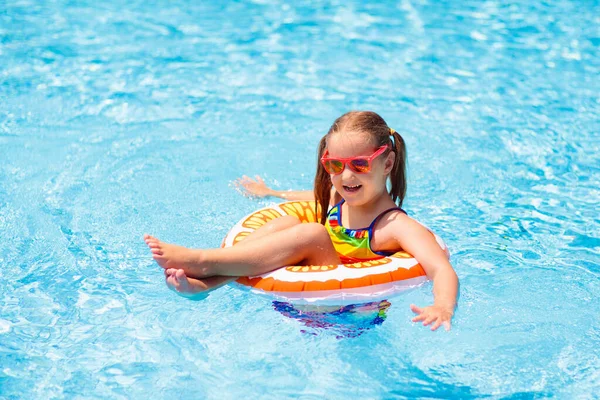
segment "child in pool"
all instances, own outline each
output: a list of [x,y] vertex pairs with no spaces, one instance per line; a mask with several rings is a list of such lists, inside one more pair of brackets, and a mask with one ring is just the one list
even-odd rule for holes
[[[289,200],[316,200],[322,210],[330,210],[320,215],[320,223],[302,223],[294,216],[285,216],[272,220],[233,247],[214,249],[191,249],[163,242],[149,235],[143,236],[158,264],[164,269],[167,285],[182,294],[192,295],[215,289],[241,276],[255,276],[285,265],[328,265],[360,259],[377,258],[403,249],[415,257],[433,282],[434,304],[423,308],[411,304],[411,309],[417,315],[412,321],[421,321],[435,330],[443,325],[449,331],[456,303],[458,288],[458,279],[446,256],[429,231],[410,217],[400,208],[406,192],[406,156],[404,140],[376,113],[363,111],[352,111],[338,118],[320,142],[318,152],[319,161],[313,191],[276,191],[267,187],[259,176],[254,180],[244,177],[236,184],[249,194],[257,197],[274,196]],[[352,239],[344,234],[345,230],[331,230],[332,221],[348,229],[371,227],[372,236],[364,235],[369,245],[359,248],[353,246]],[[388,177],[391,182],[391,190],[386,189]]]

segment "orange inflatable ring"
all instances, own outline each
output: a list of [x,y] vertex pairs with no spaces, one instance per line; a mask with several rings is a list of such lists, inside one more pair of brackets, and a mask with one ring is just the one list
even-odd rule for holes
[[[427,280],[424,270],[412,256],[402,251],[387,257],[369,261],[351,264],[308,266],[286,266],[258,276],[241,277],[234,282],[237,287],[259,294],[265,294],[292,303],[342,305],[380,300],[420,285]],[[260,209],[241,219],[229,232],[224,239],[222,247],[232,246],[269,221],[285,215],[291,215],[299,218],[301,222],[316,222],[314,207],[315,203],[310,201],[293,201]],[[439,246],[448,254],[447,248],[443,241],[434,234]]]

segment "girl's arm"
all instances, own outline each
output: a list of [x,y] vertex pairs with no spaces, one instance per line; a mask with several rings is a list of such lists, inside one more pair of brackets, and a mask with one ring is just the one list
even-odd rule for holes
[[264,182],[260,176],[256,176],[254,180],[244,175],[243,177],[235,181],[234,184],[236,187],[242,194],[260,198],[270,196],[281,198],[287,200],[296,200],[309,201],[314,200],[314,195],[312,190],[304,191],[280,191],[269,188]]
[[399,246],[414,257],[424,269],[429,279],[433,280],[434,305],[427,307],[421,308],[411,304],[412,311],[419,315],[414,318],[413,322],[423,321],[423,325],[429,325],[433,323],[431,329],[436,330],[439,326],[444,325],[446,330],[450,329],[451,321],[456,305],[459,284],[457,276],[446,255],[436,241],[432,233],[426,228],[406,215],[399,215],[392,221],[394,236]]

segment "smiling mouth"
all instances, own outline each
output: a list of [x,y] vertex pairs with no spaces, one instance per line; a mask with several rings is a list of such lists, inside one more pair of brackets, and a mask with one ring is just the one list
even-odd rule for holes
[[362,186],[363,185],[359,185],[349,186],[343,185],[344,190],[348,192],[355,192],[359,190]]

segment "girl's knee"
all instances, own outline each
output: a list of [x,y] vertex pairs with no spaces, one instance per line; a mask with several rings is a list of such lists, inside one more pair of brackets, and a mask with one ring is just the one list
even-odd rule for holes
[[320,241],[325,240],[330,241],[329,235],[327,231],[324,226],[318,223],[305,223],[298,226],[301,231],[302,236],[311,241]]
[[299,219],[293,216],[281,216],[267,223],[263,228],[270,232],[274,232],[279,231],[286,229],[292,228],[297,225],[301,223]]
[[301,224],[301,222],[297,217],[289,215],[285,215],[287,216],[282,216],[277,218],[276,221],[283,225],[286,225],[290,227]]
[[324,226],[318,223],[305,223],[301,225],[302,231],[299,236],[301,237],[301,247],[304,257],[303,264],[308,265],[322,265],[337,264],[340,262],[328,232]]

